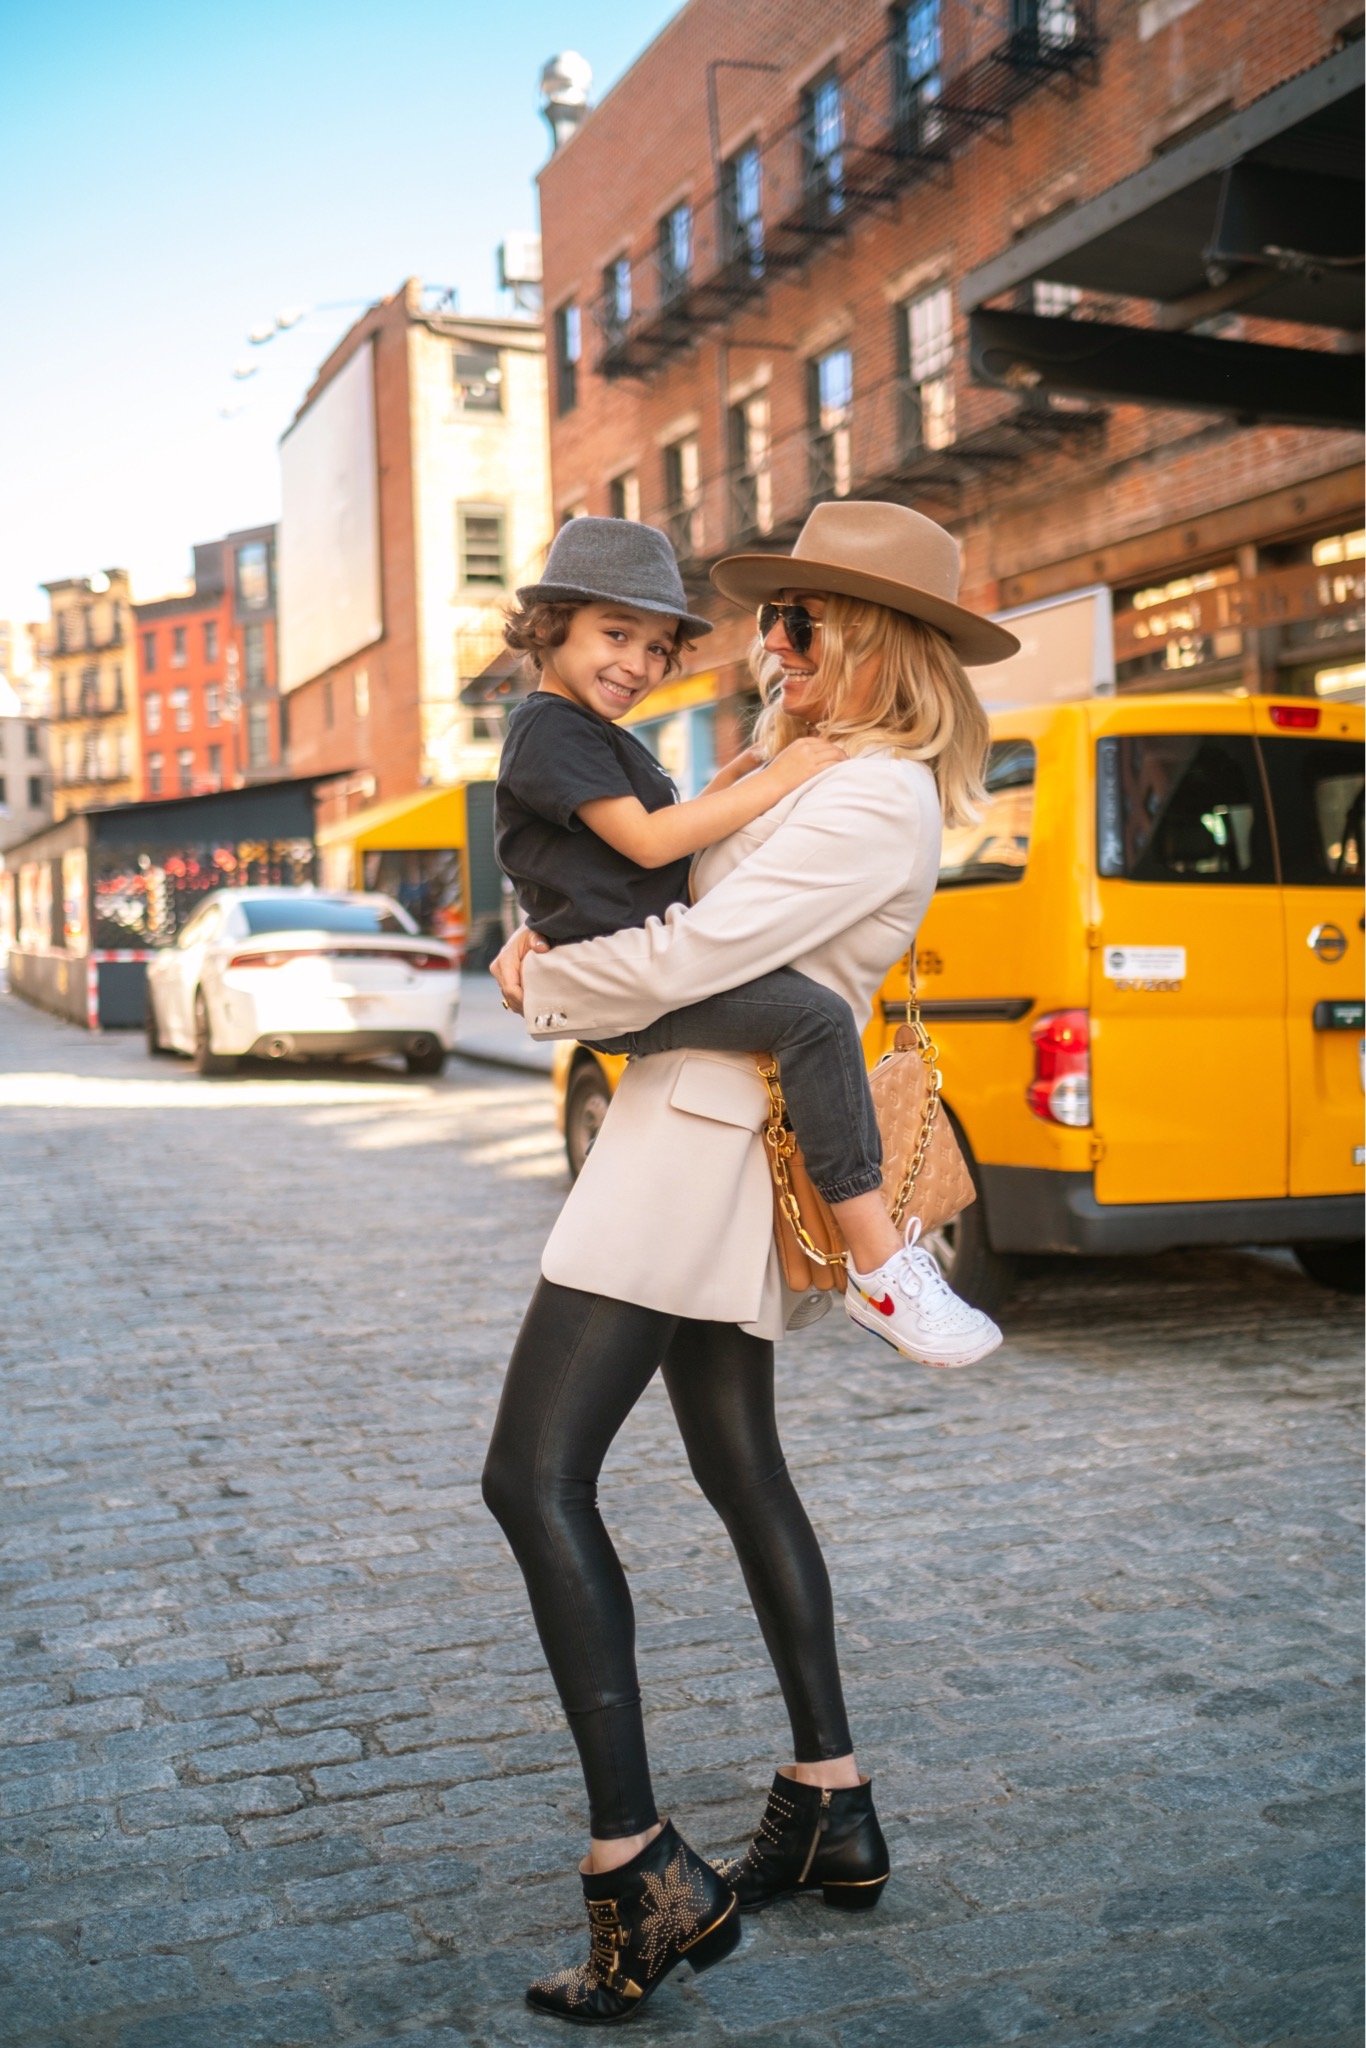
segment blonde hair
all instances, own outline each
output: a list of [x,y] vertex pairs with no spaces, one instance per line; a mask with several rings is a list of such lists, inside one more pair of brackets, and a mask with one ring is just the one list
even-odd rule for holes
[[[842,743],[851,754],[886,748],[931,765],[946,826],[971,823],[985,795],[983,776],[989,744],[988,720],[963,667],[942,633],[921,620],[872,602],[832,594],[826,597],[815,682],[824,709],[815,721],[824,735]],[[755,742],[768,759],[809,729],[809,723],[784,712],[778,690],[782,677],[780,662],[757,640],[749,658],[764,703],[755,727]],[[875,656],[878,664],[873,686],[860,710],[850,707],[855,671]]]

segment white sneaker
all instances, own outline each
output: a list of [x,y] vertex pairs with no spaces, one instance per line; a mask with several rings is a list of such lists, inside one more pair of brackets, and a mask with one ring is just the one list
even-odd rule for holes
[[844,1299],[847,1314],[855,1323],[873,1332],[913,1361],[932,1367],[959,1367],[974,1364],[1001,1344],[1002,1333],[989,1316],[960,1299],[946,1283],[933,1256],[919,1244],[921,1225],[915,1218],[907,1230],[905,1247],[872,1274],[859,1274],[848,1260],[849,1282]]

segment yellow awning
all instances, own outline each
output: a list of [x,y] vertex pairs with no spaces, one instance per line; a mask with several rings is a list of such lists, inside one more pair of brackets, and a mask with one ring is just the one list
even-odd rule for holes
[[380,803],[318,828],[315,837],[320,848],[349,845],[359,852],[386,850],[438,850],[463,848],[466,838],[466,806],[463,786],[422,791]]

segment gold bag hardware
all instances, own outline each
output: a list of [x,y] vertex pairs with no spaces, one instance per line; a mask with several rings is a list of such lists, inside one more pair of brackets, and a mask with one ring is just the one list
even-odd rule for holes
[[[883,1191],[893,1223],[900,1231],[909,1213],[919,1219],[923,1234],[938,1228],[959,1214],[976,1198],[971,1176],[947,1116],[940,1115],[942,1086],[938,1051],[921,1014],[913,951],[908,956],[908,1020],[898,1028],[892,1049],[868,1077],[883,1148]],[[777,1060],[771,1054],[759,1056],[758,1070],[768,1090],[769,1111],[763,1134],[774,1185],[775,1233],[785,1284],[797,1292],[844,1290],[847,1283],[843,1242],[830,1209],[811,1181],[795,1135],[788,1125]]]

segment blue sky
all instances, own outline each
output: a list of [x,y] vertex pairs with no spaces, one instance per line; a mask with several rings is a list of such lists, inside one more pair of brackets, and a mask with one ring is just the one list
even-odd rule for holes
[[[520,0],[513,6],[458,0],[240,0],[231,8],[125,0],[121,6],[0,1],[0,615],[45,617],[41,581],[120,564],[132,569],[138,597],[154,596],[188,575],[191,544],[278,513],[277,440],[318,363],[358,309],[321,310],[259,352],[247,349],[246,332],[287,306],[369,302],[411,275],[460,289],[462,311],[498,311],[493,254],[505,231],[535,227],[534,175],[549,150],[536,89],[543,60],[568,46],[589,58],[600,97],[676,10],[676,0]],[[232,365],[251,355],[262,367],[252,381],[235,385]]]

